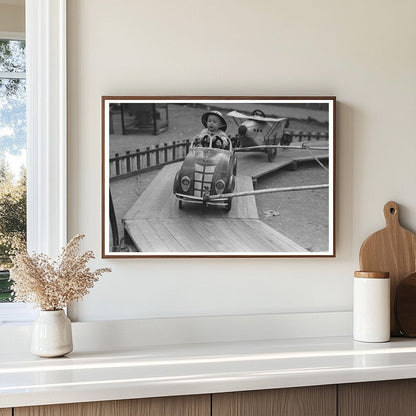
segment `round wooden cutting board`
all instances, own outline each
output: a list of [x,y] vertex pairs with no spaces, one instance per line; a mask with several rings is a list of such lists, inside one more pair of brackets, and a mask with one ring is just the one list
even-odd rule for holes
[[384,214],[386,222],[386,228],[376,232],[368,237],[362,244],[359,257],[360,267],[361,271],[381,271],[390,273],[391,289],[391,335],[394,336],[400,335],[400,331],[395,321],[394,310],[394,302],[397,288],[400,281],[410,274],[416,271],[416,234],[402,227],[399,221],[399,208],[397,203],[393,201],[388,201],[384,207]]

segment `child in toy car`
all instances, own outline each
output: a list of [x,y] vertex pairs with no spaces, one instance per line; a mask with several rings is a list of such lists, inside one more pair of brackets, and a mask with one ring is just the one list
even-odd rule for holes
[[225,132],[227,128],[227,124],[220,111],[213,110],[203,114],[201,119],[203,124],[205,128],[194,138],[194,145],[196,146],[209,147],[211,138],[212,140],[212,147],[216,148],[223,149],[227,148],[228,144],[228,140]]

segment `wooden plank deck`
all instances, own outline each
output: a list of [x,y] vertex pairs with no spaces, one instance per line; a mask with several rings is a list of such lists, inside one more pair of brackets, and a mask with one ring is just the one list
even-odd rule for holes
[[[184,204],[184,209],[180,210],[177,199],[172,192],[174,176],[181,163],[165,166],[123,218],[125,228],[137,247],[142,252],[190,252],[194,253],[201,252],[247,253],[252,252],[301,252],[306,250],[259,220],[254,196],[249,196],[233,199],[232,209],[228,212],[218,207],[207,207],[204,211],[200,205],[190,204]],[[237,176],[236,185],[236,191],[247,191],[253,189],[251,176]]]
[[259,220],[253,219],[214,219],[194,218],[188,220],[183,219],[160,219],[156,220],[146,219],[140,219],[133,221],[126,221],[125,226],[138,249],[143,252],[169,252],[212,253],[216,252],[233,253],[243,253],[258,252],[265,253],[282,252],[286,253],[293,252],[305,252],[306,250]]
[[[258,215],[257,208],[254,196],[235,198],[232,202],[232,208],[227,214],[225,210],[218,207],[207,207],[202,215],[202,207],[196,204],[184,203],[184,209],[180,211],[178,201],[173,192],[173,184],[175,175],[181,164],[182,163],[176,163],[165,166],[137,200],[130,210],[126,214],[123,221],[142,219],[160,219],[173,218],[178,219],[183,218],[187,219],[195,217],[216,218],[253,218],[258,219]],[[236,179],[236,192],[252,189],[252,179],[247,176],[242,176],[238,175]]]

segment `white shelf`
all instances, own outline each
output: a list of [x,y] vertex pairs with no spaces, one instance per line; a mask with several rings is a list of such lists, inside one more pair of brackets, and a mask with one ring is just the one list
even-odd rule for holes
[[349,337],[329,337],[304,339],[240,341],[158,346],[143,345],[133,348],[106,350],[104,346],[99,350],[78,350],[65,358],[55,359],[42,359],[34,357],[28,352],[10,352],[0,354],[0,407],[16,407],[21,406],[164,396],[197,394],[331,384],[409,378],[416,378],[416,340],[397,338],[388,343],[368,344],[355,342]]

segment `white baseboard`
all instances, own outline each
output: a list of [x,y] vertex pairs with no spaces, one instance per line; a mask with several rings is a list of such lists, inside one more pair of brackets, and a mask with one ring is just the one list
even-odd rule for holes
[[[73,323],[73,332],[74,350],[102,350],[129,349],[142,346],[241,341],[276,339],[342,336],[352,336],[352,311],[345,312],[330,312],[254,315],[220,316],[148,319],[138,320],[80,322]],[[15,326],[0,326],[0,337],[2,341],[0,352],[8,352],[25,350],[29,351],[31,331],[31,325],[19,325]]]

